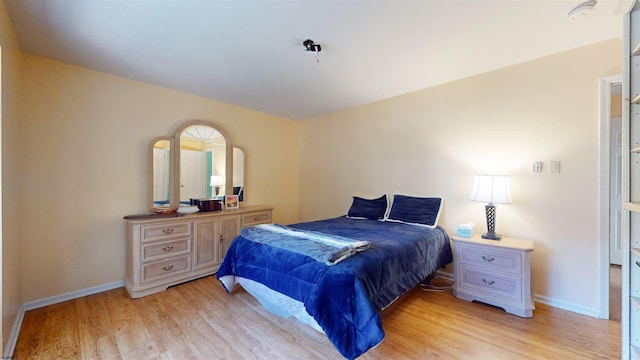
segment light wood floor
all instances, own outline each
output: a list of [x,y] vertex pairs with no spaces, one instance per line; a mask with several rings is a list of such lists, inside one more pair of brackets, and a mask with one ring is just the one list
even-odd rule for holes
[[621,280],[622,274],[620,265],[610,265],[609,276],[609,319],[619,321],[621,321],[621,304],[622,300],[621,291]]
[[[256,300],[241,289],[229,296],[215,278],[211,276],[172,288],[164,292],[132,301],[122,288],[26,312],[14,355],[16,359],[267,359],[342,359],[324,335],[292,319],[285,319],[267,312]],[[383,320],[386,336],[382,343],[359,358],[364,359],[510,359],[618,359],[620,349],[620,322],[597,319],[538,304],[532,319],[520,318],[484,304],[470,303],[454,298],[450,292],[424,292],[417,287],[384,312]]]

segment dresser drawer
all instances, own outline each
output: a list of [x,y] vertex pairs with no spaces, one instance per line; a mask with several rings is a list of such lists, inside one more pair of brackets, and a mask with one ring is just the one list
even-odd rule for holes
[[191,222],[187,221],[185,222],[178,222],[166,224],[147,225],[141,227],[142,235],[141,240],[142,242],[166,239],[170,238],[174,238],[178,236],[187,236],[191,235]]
[[249,226],[258,224],[271,223],[271,212],[258,212],[254,213],[244,214],[242,218],[242,225],[245,226]]
[[511,251],[484,246],[478,246],[471,244],[460,244],[459,260],[461,265],[468,265],[473,267],[517,275],[522,274],[522,262],[521,253],[517,251]]
[[191,269],[191,256],[189,255],[162,261],[143,265],[142,270],[142,283],[147,283],[190,271]]
[[464,266],[460,268],[461,275],[459,279],[460,282],[459,287],[466,287],[490,293],[491,295],[500,296],[518,301],[522,301],[522,278],[518,276],[512,276],[500,274],[488,273],[476,268],[469,268]]
[[189,254],[191,251],[191,237],[173,240],[151,243],[148,242],[142,245],[142,249],[141,254],[142,258],[142,262],[184,254]]

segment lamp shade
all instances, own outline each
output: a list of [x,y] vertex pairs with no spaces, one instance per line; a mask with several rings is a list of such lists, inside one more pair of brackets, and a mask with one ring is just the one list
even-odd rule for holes
[[474,178],[474,182],[472,191],[469,197],[470,200],[493,204],[506,204],[511,203],[510,192],[510,178],[507,176],[477,175]]
[[219,186],[223,185],[223,176],[219,175],[213,175],[212,177],[211,175],[210,186]]

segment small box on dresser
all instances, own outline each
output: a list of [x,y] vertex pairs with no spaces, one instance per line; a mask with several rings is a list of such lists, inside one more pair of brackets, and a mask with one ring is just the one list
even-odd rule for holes
[[533,250],[533,241],[503,237],[500,241],[483,239],[478,234],[470,238],[451,236],[454,243],[454,268],[455,282],[453,288],[454,296],[467,301],[477,301],[503,308],[506,312],[523,317],[533,317],[534,304],[531,289],[530,266],[530,255]]

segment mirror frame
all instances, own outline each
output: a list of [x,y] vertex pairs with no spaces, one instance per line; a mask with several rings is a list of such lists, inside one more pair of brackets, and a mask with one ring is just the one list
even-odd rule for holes
[[[173,150],[175,154],[173,157],[174,161],[172,169],[173,169],[172,180],[171,208],[176,208],[180,206],[180,174],[181,168],[180,164],[181,150],[180,138],[183,131],[187,128],[195,125],[208,126],[216,130],[221,134],[225,141],[225,195],[232,194],[233,188],[233,146],[226,132],[214,123],[204,120],[192,120],[181,124],[177,129],[174,136],[174,146]],[[231,193],[229,193],[229,189],[231,189]]]
[[[246,201],[246,185],[247,157],[246,152],[243,147],[237,145],[233,145],[233,150],[235,151],[236,149],[242,153],[243,159],[243,170],[242,168],[243,174],[243,182],[242,187],[243,195],[242,200],[238,201],[242,202]],[[235,156],[234,155],[233,161],[235,162],[236,161]]]
[[168,207],[173,209],[173,202],[174,194],[175,190],[173,182],[173,170],[175,166],[175,158],[174,137],[168,136],[161,136],[153,139],[150,143],[148,151],[148,155],[149,161],[148,160],[149,184],[149,209],[157,208],[154,205],[154,156],[153,151],[155,144],[159,141],[169,141],[170,158],[169,167],[168,171],[169,171],[170,190],[170,194]]

